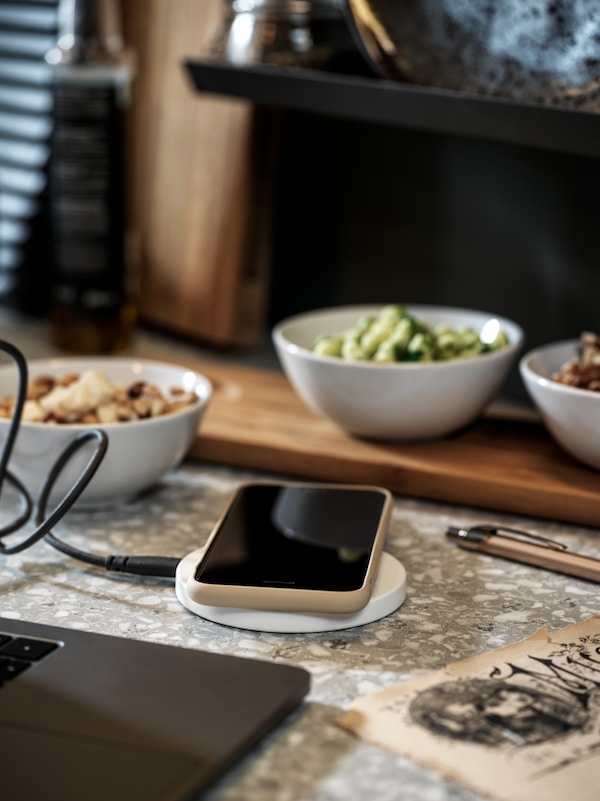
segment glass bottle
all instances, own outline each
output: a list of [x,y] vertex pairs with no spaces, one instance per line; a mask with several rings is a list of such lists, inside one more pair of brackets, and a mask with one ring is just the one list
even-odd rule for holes
[[108,353],[125,349],[132,336],[136,320],[137,276],[128,246],[125,195],[125,114],[130,100],[133,76],[131,60],[123,46],[117,0],[59,0],[59,33],[56,45],[46,54],[46,61],[52,66],[54,107],[53,131],[49,169],[49,214],[51,234],[52,278],[50,321],[51,340],[62,350],[79,353]]

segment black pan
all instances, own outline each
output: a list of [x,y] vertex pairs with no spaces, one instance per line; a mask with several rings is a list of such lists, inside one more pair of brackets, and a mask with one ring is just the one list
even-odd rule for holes
[[348,0],[348,17],[363,50],[380,74],[393,79],[455,90],[512,98],[520,101],[541,103],[590,110],[600,109],[600,0],[451,0]]

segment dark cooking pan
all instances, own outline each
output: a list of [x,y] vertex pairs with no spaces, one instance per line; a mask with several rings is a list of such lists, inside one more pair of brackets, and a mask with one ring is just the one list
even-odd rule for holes
[[350,23],[363,50],[381,74],[389,78],[432,86],[589,110],[600,109],[600,0],[347,0]]

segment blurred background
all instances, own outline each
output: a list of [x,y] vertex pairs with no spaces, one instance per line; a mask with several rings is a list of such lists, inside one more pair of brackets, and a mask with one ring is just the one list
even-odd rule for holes
[[[516,320],[527,332],[527,348],[599,328],[597,302],[600,293],[597,198],[600,174],[596,157],[286,109],[196,91],[182,63],[186,58],[203,59],[214,55],[231,20],[233,4],[224,0],[124,0],[119,8],[124,46],[134,59],[132,94],[125,112],[124,219],[136,274],[137,325],[218,353],[250,353],[268,350],[270,326],[289,314],[321,306],[368,302],[428,303],[463,306],[497,313]],[[0,2],[0,305],[44,322],[53,303],[52,220],[48,181],[55,110],[48,54],[60,33],[58,0]],[[364,57],[342,36],[344,64],[365,72]],[[342,2],[329,3],[340,16],[330,31],[340,34]]]

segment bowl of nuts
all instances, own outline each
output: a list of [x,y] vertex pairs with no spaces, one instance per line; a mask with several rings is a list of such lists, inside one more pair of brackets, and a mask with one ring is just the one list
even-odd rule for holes
[[427,440],[446,436],[472,423],[500,391],[522,345],[524,334],[519,325],[505,318],[485,312],[441,306],[387,304],[379,306],[344,306],[301,313],[278,323],[272,333],[275,348],[284,371],[297,394],[313,412],[330,420],[352,435],[388,441]]
[[549,433],[566,452],[583,463],[595,469],[600,469],[600,337],[594,333],[584,331],[578,340],[571,340],[548,344],[531,351],[523,356],[519,364],[522,380]]
[[[35,498],[49,471],[64,450],[82,430],[101,429],[108,435],[108,447],[102,463],[78,500],[77,505],[95,505],[115,502],[129,498],[152,487],[165,473],[179,464],[187,453],[212,395],[212,384],[206,377],[185,367],[158,361],[120,357],[67,358],[32,360],[28,362],[28,391],[8,468]],[[19,379],[16,364],[0,366],[0,438],[5,439],[12,416]],[[50,496],[51,502],[59,501],[77,480],[90,457],[85,446],[73,454],[60,473]]]

